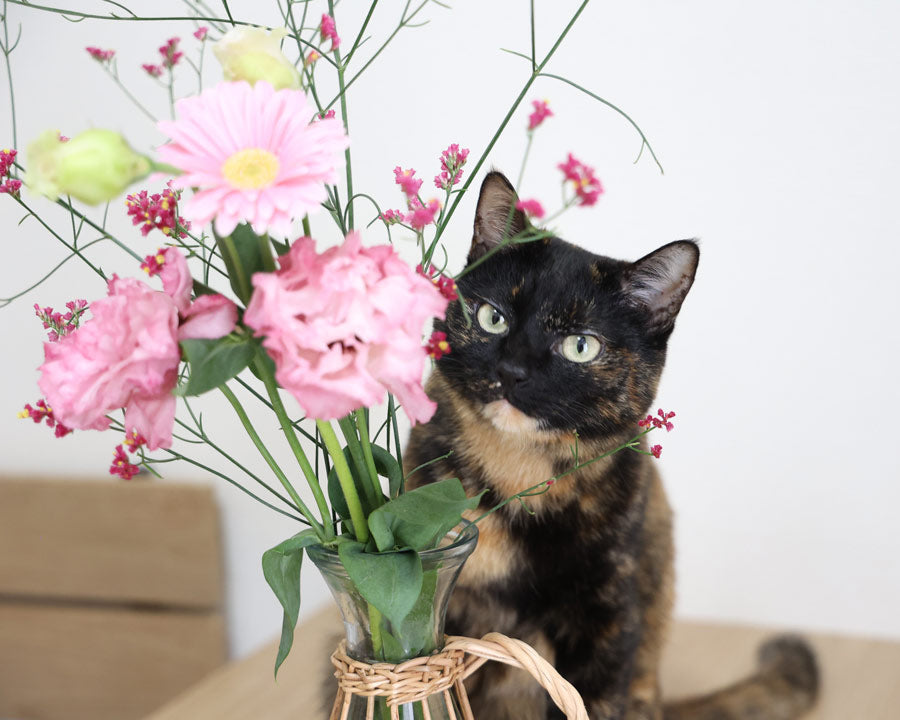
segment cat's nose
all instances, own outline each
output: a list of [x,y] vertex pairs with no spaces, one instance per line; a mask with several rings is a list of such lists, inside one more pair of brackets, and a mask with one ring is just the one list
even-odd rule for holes
[[513,387],[527,378],[528,374],[525,367],[511,360],[505,359],[499,362],[497,366],[497,371],[502,383],[508,387]]

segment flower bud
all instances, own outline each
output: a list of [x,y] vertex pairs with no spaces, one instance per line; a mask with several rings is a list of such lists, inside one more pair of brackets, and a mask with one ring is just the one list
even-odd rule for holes
[[151,168],[150,159],[136,153],[119,134],[109,130],[93,129],[84,132],[66,142],[62,142],[58,132],[51,130],[40,135],[27,149],[28,165],[26,184],[33,190],[53,199],[61,195],[69,195],[88,204],[97,205],[114,199],[132,183],[148,174]]
[[283,28],[274,29],[270,32],[258,27],[234,27],[213,45],[213,51],[223,68],[223,74],[226,81],[247,81],[252,85],[261,80],[268,82],[275,90],[286,89],[297,89],[301,87],[300,76],[297,70],[281,51],[280,43],[287,34],[287,30]]

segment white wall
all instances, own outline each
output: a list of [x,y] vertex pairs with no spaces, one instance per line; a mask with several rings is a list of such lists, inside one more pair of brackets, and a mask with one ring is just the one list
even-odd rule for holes
[[[593,2],[547,70],[574,79],[627,110],[646,131],[667,172],[662,177],[647,155],[632,165],[640,145],[636,133],[616,114],[553,80],[539,80],[525,99],[548,98],[556,115],[538,133],[524,188],[551,208],[559,195],[557,164],[569,150],[595,166],[607,190],[595,208],[573,210],[558,222],[559,234],[598,253],[633,259],[674,238],[699,237],[703,246],[699,275],[674,334],[659,403],[678,412],[677,431],[663,439],[662,467],[677,513],[679,615],[900,637],[900,533],[895,529],[900,490],[894,421],[898,404],[897,270],[900,48],[896,41],[900,7],[885,2]],[[417,168],[429,183],[442,148],[455,141],[479,154],[527,75],[528,64],[497,49],[528,50],[527,3],[459,3],[451,12],[435,6],[423,12],[432,24],[405,32],[354,89],[349,106],[356,186],[373,192],[387,207],[400,205],[391,170],[396,164]],[[22,44],[12,56],[21,148],[41,129],[57,126],[69,136],[92,125],[121,129],[141,148],[162,139],[82,51],[85,44],[118,49],[121,72],[147,105],[164,114],[165,96],[137,69],[168,36],[179,34],[193,48],[188,24],[87,21],[74,26],[55,16],[10,5],[10,21],[23,24]],[[36,398],[42,331],[30,308],[34,302],[59,306],[75,295],[93,299],[105,292],[97,277],[71,261],[46,285],[1,310],[0,472],[103,475],[116,438],[87,432],[59,441],[14,414]],[[261,552],[292,532],[293,526],[216,481],[224,519],[233,654],[243,655],[279,631],[281,615],[258,570]],[[19,214],[9,199],[0,197],[0,296],[27,286],[63,252],[31,219],[18,229]],[[545,52],[576,3],[537,1],[538,49]],[[515,176],[524,145],[524,106],[489,161]],[[474,196],[463,203],[446,238],[453,267],[459,267],[468,244]],[[205,404],[211,432],[229,446],[247,446],[223,402]],[[109,223],[143,255],[161,241],[133,232],[116,204]],[[231,1],[236,18],[274,22],[273,3]],[[121,252],[103,248],[91,253],[107,271],[135,272]],[[401,3],[384,3],[371,28],[377,39],[389,31]],[[325,601],[323,586],[311,571],[305,587],[306,608]],[[9,111],[0,102],[0,146],[10,143]],[[261,430],[280,446],[273,417],[256,414]],[[172,467],[170,478],[209,481],[194,469]],[[173,1],[152,3],[152,12],[179,14],[184,6]],[[46,201],[25,195],[40,212],[62,221]],[[315,234],[332,239],[321,216],[313,222]],[[357,11],[341,3],[338,20],[347,23]],[[244,447],[239,455],[263,473],[263,465]],[[216,64],[208,58],[207,81],[219,79]],[[192,90],[187,73],[180,92]]]

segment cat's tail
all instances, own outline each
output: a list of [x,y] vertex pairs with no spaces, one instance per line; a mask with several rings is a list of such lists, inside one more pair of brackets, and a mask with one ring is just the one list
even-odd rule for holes
[[808,643],[798,636],[782,635],[767,641],[759,650],[757,671],[752,676],[712,694],[668,704],[664,706],[664,720],[757,720],[761,718],[768,720],[792,720],[800,717],[815,704],[819,688],[819,671],[814,652]]

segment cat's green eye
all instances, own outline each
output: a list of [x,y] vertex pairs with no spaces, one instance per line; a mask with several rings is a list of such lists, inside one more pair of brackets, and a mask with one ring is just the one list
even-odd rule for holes
[[591,335],[571,335],[564,338],[560,347],[560,351],[565,358],[573,362],[580,363],[586,363],[596,359],[602,349],[602,345],[599,339]]
[[491,334],[501,334],[506,332],[508,328],[508,322],[500,311],[492,305],[488,303],[484,303],[478,308],[476,316],[480,327]]

